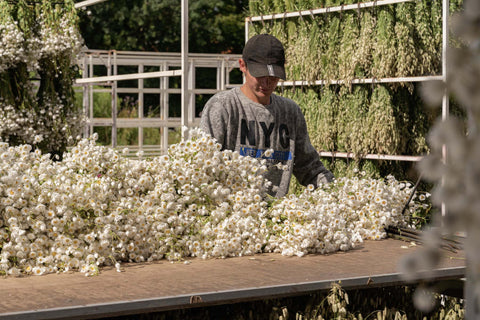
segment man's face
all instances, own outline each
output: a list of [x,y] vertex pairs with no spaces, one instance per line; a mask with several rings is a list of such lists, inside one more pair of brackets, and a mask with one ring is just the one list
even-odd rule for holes
[[243,59],[240,59],[239,62],[240,66],[240,70],[244,73],[245,77],[245,82],[243,86],[242,85],[242,90],[246,96],[255,102],[260,103],[266,105],[270,103],[270,97],[274,90],[275,90],[279,80],[279,78],[270,76],[260,77],[254,77],[249,73],[248,68]]

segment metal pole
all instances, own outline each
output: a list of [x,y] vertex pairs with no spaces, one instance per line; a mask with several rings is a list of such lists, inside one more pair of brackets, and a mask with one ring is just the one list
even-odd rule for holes
[[218,63],[217,61],[216,78],[216,89],[218,90],[222,90],[223,85],[222,84],[222,68],[220,60]]
[[[138,79],[138,87],[139,91],[138,96],[138,117],[141,121],[144,117],[144,79]],[[138,127],[138,141],[139,151],[143,150],[144,135],[143,128],[144,127]],[[138,67],[138,72],[143,74],[144,70],[144,66],[145,65],[141,64]]]
[[[160,114],[160,119],[164,120],[168,120],[169,108],[168,109],[169,103],[169,95],[167,91],[169,87],[169,78],[163,76],[160,80],[160,89],[162,89],[160,95],[160,101],[161,105]],[[169,127],[161,127],[161,139],[160,143],[161,149],[166,151],[168,148],[168,141]],[[161,67],[163,71],[167,71],[169,67],[167,62],[164,62]]]
[[[444,94],[442,100],[442,121],[447,121],[449,114],[449,101],[448,90],[446,89],[447,79],[447,52],[449,37],[448,23],[449,11],[449,0],[443,0],[442,21],[442,75],[442,79],[445,85],[445,89]],[[447,163],[447,152],[446,145],[443,145],[442,150],[442,157],[445,164]],[[441,212],[442,216],[446,216],[446,208],[445,203],[442,202],[441,207]],[[442,180],[442,185],[445,182]]]
[[186,133],[184,129],[189,126],[188,119],[189,119],[188,108],[188,104],[189,100],[188,95],[188,67],[188,37],[188,0],[182,0],[181,5],[181,37],[182,41],[181,46],[181,67],[182,71],[181,80],[181,122],[182,138],[186,138]]
[[[89,129],[89,135],[92,135],[94,132],[93,120],[94,118],[94,88],[92,84],[89,84],[88,89],[89,87],[89,97],[88,95],[89,103],[89,122],[90,120]],[[93,74],[93,59],[92,55],[89,55],[89,63],[88,68],[89,72],[88,77],[91,77]]]
[[225,79],[226,70],[225,63],[225,59],[222,59],[221,64],[221,85],[220,89],[223,90],[225,90],[226,78]]
[[[111,88],[112,96],[112,133],[111,131],[112,139],[112,146],[114,149],[117,145],[117,81],[113,81],[112,84],[112,90]],[[113,50],[113,75],[117,75],[117,69],[116,52],[117,51]],[[109,68],[109,73],[110,71],[110,66]]]
[[188,91],[188,98],[189,96],[188,103],[188,124],[189,126],[194,123],[195,117],[195,94],[193,90],[195,89],[195,73],[196,75],[194,59],[189,63],[188,76],[188,87],[187,85]]

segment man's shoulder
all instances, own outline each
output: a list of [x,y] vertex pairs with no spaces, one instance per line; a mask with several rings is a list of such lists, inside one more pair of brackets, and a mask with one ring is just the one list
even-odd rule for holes
[[236,91],[237,89],[236,87],[231,89],[220,91],[214,94],[215,95],[211,98],[223,99],[227,99],[235,96],[237,95]]
[[229,104],[229,100],[230,101],[235,98],[236,94],[235,92],[235,88],[227,90],[221,91],[220,91],[216,93],[207,101],[206,106],[217,105],[222,105]]
[[279,99],[290,102],[295,103],[294,100],[291,99],[280,95],[277,93],[272,93],[272,96],[278,97],[276,98]]
[[277,94],[272,94],[272,96],[276,102],[276,103],[285,107],[301,110],[298,104],[293,100],[289,98],[281,96]]
[[201,114],[208,115],[211,113],[226,113],[231,112],[231,110],[236,108],[236,104],[235,101],[237,100],[235,90],[235,88],[227,90],[220,91],[213,95],[207,102],[204,107],[204,109]]

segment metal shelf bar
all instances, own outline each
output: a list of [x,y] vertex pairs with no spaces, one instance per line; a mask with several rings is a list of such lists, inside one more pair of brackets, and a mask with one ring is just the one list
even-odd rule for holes
[[76,79],[76,84],[94,83],[98,83],[112,81],[131,80],[138,79],[155,78],[167,76],[181,76],[183,70],[170,70],[168,71],[162,71],[152,72],[138,73],[119,75],[109,76],[105,76],[86,78]]
[[261,21],[279,19],[294,17],[305,16],[309,16],[319,14],[324,14],[328,13],[344,11],[349,10],[357,10],[365,8],[385,5],[401,3],[406,2],[412,2],[416,0],[379,0],[377,1],[365,2],[361,3],[345,5],[330,7],[321,8],[309,10],[304,10],[292,12],[286,12],[267,15],[248,17],[247,16],[246,21]]
[[384,78],[372,78],[358,79],[354,79],[350,81],[342,80],[321,80],[309,81],[305,80],[291,81],[279,81],[278,86],[282,87],[291,86],[301,86],[318,85],[341,84],[363,84],[386,83],[390,83],[413,82],[418,82],[438,80],[442,80],[444,76],[420,76],[418,77],[406,77]]
[[[420,156],[414,156],[396,155],[374,154],[368,154],[357,157],[362,159],[379,160],[385,160],[402,161],[406,161],[417,162],[419,161],[424,157]],[[350,152],[333,152],[323,151],[318,153],[322,157],[348,158],[357,158],[355,154]]]
[[74,7],[77,9],[82,8],[99,3],[107,1],[108,0],[85,0],[87,1],[83,1],[76,3],[75,3]]

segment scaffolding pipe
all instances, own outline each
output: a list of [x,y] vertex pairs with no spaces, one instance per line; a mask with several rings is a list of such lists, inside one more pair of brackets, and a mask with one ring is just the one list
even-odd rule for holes
[[397,155],[375,154],[368,154],[359,156],[351,152],[339,152],[322,151],[318,152],[321,157],[346,158],[351,158],[353,159],[358,158],[360,159],[379,160],[406,161],[415,162],[419,161],[424,157],[420,156],[415,156]]
[[[325,14],[333,12],[341,12],[349,10],[357,10],[365,8],[394,4],[408,2],[412,2],[417,0],[379,0],[375,1],[360,3],[345,5],[328,7],[309,10],[303,10],[292,12],[277,13],[275,14],[257,16],[246,18],[246,22],[251,21],[260,21],[269,20],[280,19],[303,16],[309,16],[317,14]],[[248,28],[245,29],[248,31]],[[248,37],[248,34],[245,35]]]
[[85,0],[87,1],[83,1],[76,3],[75,3],[74,7],[77,9],[83,9],[88,6],[103,2],[108,1],[106,0]]
[[[446,121],[448,119],[449,111],[449,99],[447,87],[447,53],[449,37],[448,36],[449,31],[448,28],[449,6],[449,0],[443,0],[442,21],[442,80],[444,84],[444,94],[442,100],[442,121]],[[445,165],[447,162],[447,152],[446,145],[442,145],[442,158]],[[441,207],[441,212],[442,216],[446,216],[446,208],[445,203],[442,202]],[[441,184],[444,184],[443,178]]]
[[285,81],[279,81],[278,85],[279,87],[300,86],[323,85],[346,84],[364,84],[387,83],[420,82],[436,80],[443,80],[443,76],[419,76],[417,77],[406,77],[384,78],[372,78],[352,79],[351,81],[339,80],[321,80],[309,81],[305,80]]
[[155,78],[173,76],[179,76],[182,74],[182,70],[171,70],[167,71],[145,72],[138,73],[126,74],[121,75],[92,77],[86,78],[76,79],[76,84],[97,83],[113,81],[131,80],[142,79]]
[[188,81],[189,83],[188,70],[189,67],[188,62],[188,37],[189,39],[188,30],[188,0],[182,0],[181,5],[181,59],[181,68],[182,72],[181,77],[181,116],[182,134],[182,138],[186,138],[185,128],[187,128],[189,124],[188,122],[189,116],[188,104],[189,100],[188,95]]

